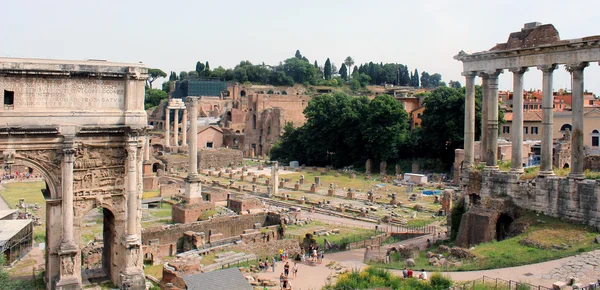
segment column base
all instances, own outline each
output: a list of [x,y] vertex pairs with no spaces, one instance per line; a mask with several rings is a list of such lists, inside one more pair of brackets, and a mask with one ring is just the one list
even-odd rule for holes
[[144,290],[146,289],[144,272],[140,269],[131,267],[126,269],[120,274],[121,278],[121,289],[136,290]]
[[201,190],[202,187],[200,177],[198,174],[190,174],[184,179],[185,183],[185,199],[187,203],[193,203],[203,199],[202,193]]
[[75,276],[71,276],[67,277],[62,277],[58,279],[60,280],[56,282],[55,289],[58,290],[78,290],[82,289],[82,284],[80,280]]
[[129,248],[142,245],[141,244],[141,242],[137,235],[126,235],[123,239],[122,241],[124,246],[127,248]]
[[74,242],[62,242],[58,250],[58,254],[61,255],[77,254],[79,251],[78,247],[77,246]]
[[554,170],[550,170],[548,171],[540,171],[538,172],[538,176],[542,177],[553,176],[556,174],[552,171]]
[[499,167],[497,166],[487,166],[487,164],[484,168],[484,171],[499,171]]
[[518,174],[522,174],[524,173],[524,169],[522,168],[511,168],[510,173]]
[[582,173],[570,173],[568,177],[571,179],[574,179],[581,180],[585,179],[585,175]]

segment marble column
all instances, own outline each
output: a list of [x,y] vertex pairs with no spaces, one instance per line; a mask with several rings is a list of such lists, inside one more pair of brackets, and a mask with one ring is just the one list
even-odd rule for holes
[[137,240],[136,228],[137,202],[137,149],[138,141],[136,136],[130,136],[126,146],[127,155],[126,164],[126,189],[125,187],[127,202],[127,229],[126,231],[128,240]]
[[165,111],[165,147],[170,147],[170,108],[167,107]]
[[189,152],[188,150],[189,158],[189,163],[188,176],[184,179],[185,183],[185,198],[187,203],[193,203],[203,199],[202,197],[200,180],[197,168],[198,161],[197,152],[198,147],[197,143],[198,133],[197,123],[198,113],[198,97],[187,97],[187,106],[190,111],[190,129]]
[[538,175],[545,176],[554,175],[552,166],[553,152],[553,140],[552,136],[553,124],[553,73],[556,68],[556,65],[544,65],[537,68],[543,72],[542,97],[542,111],[543,115],[542,126],[542,136],[541,153],[540,170]]
[[272,183],[273,192],[272,192],[274,196],[278,196],[279,183],[278,174],[278,163],[276,160],[272,165]]
[[511,171],[517,173],[523,173],[523,153],[522,151],[523,145],[523,74],[529,70],[525,66],[520,68],[511,68],[510,70],[513,74],[513,117],[511,131],[512,152],[511,161]]
[[487,134],[488,112],[489,93],[488,86],[488,77],[486,74],[480,73],[480,77],[482,78],[482,89],[481,122],[480,147],[479,153],[480,163],[485,164],[486,160],[485,154],[487,151]]
[[584,116],[583,112],[584,104],[584,85],[583,74],[584,68],[590,64],[586,62],[567,65],[567,70],[571,73],[572,85],[572,119],[571,170],[569,177],[577,179],[585,179],[584,170],[584,144],[583,140],[584,128]]
[[73,165],[76,151],[73,144],[73,136],[66,138],[63,149],[63,154],[61,167],[62,207],[62,240],[58,252],[60,259],[60,276],[55,289],[81,289],[81,278],[80,273],[81,265],[78,265],[76,257],[79,251],[74,239],[74,229],[73,225],[74,217],[73,186],[74,179],[73,170]]
[[181,145],[183,146],[187,146],[187,108],[184,108],[183,110],[182,123],[182,141]]
[[174,132],[174,145],[175,147],[179,147],[179,139],[178,141],[179,135],[178,137],[179,131],[179,109],[175,109],[174,116],[173,130]]
[[503,72],[503,70],[495,70],[484,73],[487,75],[487,89],[488,93],[487,110],[487,141],[485,155],[487,169],[498,170],[497,162],[498,158],[497,154],[498,150],[498,78],[499,74]]
[[144,145],[144,156],[143,160],[144,162],[149,161],[150,155],[150,149],[151,151],[150,142],[150,136],[147,136],[143,139],[145,140]]
[[463,168],[469,168],[473,166],[474,160],[474,150],[475,128],[475,84],[474,79],[477,73],[473,72],[464,72],[463,75],[466,79],[465,86],[466,90],[465,103],[465,117],[464,140],[464,149],[465,155],[464,159]]

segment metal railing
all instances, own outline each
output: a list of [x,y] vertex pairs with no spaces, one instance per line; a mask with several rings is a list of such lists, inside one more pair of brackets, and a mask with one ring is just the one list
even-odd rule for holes
[[[466,283],[448,288],[450,290],[461,290],[480,289],[511,290],[523,290],[527,289],[532,290],[551,290],[553,289],[548,287],[510,280],[506,280],[498,278],[484,276],[478,279],[467,282]],[[486,288],[479,288],[484,287]]]

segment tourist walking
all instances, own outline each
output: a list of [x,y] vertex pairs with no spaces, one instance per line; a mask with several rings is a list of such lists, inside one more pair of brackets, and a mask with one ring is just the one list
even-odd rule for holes
[[292,267],[293,273],[293,277],[296,278],[298,270],[298,267],[296,262],[295,261],[293,268]]
[[289,262],[285,262],[287,263],[284,266],[284,271],[285,277],[288,277],[289,275],[289,269],[290,267]]
[[276,260],[274,256],[272,259],[272,264],[271,264],[273,272],[275,272],[275,270]]
[[284,284],[285,278],[284,273],[281,273],[280,278],[280,289],[284,289],[283,286],[283,282]]
[[403,275],[403,278],[406,278],[404,279],[408,278],[408,271],[406,267],[405,267],[403,271],[402,270]]

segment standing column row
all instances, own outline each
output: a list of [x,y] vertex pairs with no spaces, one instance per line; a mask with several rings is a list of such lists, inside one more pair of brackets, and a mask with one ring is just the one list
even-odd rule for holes
[[473,165],[474,161],[474,151],[475,129],[475,83],[474,81],[476,74],[475,72],[466,72],[462,74],[466,77],[465,87],[466,91],[465,102],[465,113],[464,146],[464,153],[465,151],[464,159],[463,168],[469,168]]
[[488,138],[486,146],[485,156],[486,164],[486,168],[493,170],[498,170],[497,162],[498,142],[498,92],[498,77],[504,70],[493,70],[495,71],[484,72],[488,81],[487,88],[488,104],[487,138]]
[[165,113],[165,147],[170,147],[170,108],[167,107]]

